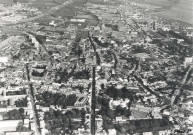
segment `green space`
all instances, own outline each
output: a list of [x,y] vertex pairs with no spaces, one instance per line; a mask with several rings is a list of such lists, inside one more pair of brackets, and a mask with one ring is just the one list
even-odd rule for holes
[[51,105],[60,106],[63,108],[66,108],[68,106],[73,106],[74,104],[77,100],[77,96],[74,94],[68,95],[68,96],[64,94],[58,93],[54,93],[46,91],[45,92],[37,94],[36,93],[36,98],[39,102],[38,104],[45,107],[50,107]]

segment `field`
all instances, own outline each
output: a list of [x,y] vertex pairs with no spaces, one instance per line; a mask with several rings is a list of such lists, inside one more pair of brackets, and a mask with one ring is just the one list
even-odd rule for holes
[[157,11],[158,15],[160,15],[168,19],[176,20],[190,24],[193,24],[193,0],[131,0],[129,1],[133,1],[150,5],[151,6],[158,6],[162,8],[163,9],[158,12]]
[[11,0],[0,0],[0,4],[13,4],[13,1]]
[[63,18],[67,17],[71,17],[75,16],[76,12],[74,8],[75,7],[64,7],[58,10],[53,13],[50,14],[53,16],[61,16]]
[[173,6],[168,10],[167,10],[160,12],[160,14],[166,17],[168,17],[172,19],[184,22],[191,24],[193,24],[193,0],[184,0],[186,1],[181,1],[177,4]]

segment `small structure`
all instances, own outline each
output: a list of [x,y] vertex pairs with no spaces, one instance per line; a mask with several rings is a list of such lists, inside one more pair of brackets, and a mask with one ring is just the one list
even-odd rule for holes
[[29,128],[29,119],[24,119],[24,123],[23,121],[24,125],[22,126],[24,126],[28,128]]
[[184,66],[186,67],[191,64],[193,64],[193,57],[186,57],[185,59]]
[[88,98],[86,97],[80,97],[75,104],[75,106],[85,106],[88,100]]
[[193,29],[187,29],[186,32],[187,30],[187,34],[185,34],[189,37],[193,37]]

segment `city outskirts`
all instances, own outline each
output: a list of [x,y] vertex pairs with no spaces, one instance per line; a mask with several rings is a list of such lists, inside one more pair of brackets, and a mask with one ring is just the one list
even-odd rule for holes
[[193,14],[193,0],[0,0],[0,135],[193,135]]

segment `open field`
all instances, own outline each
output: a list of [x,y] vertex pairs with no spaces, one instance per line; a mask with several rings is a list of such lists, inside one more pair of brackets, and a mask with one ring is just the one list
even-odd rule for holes
[[181,1],[175,5],[170,8],[170,9],[160,12],[161,15],[168,17],[172,19],[184,22],[191,24],[193,24],[193,0],[184,0],[186,1]]
[[75,16],[76,12],[74,7],[64,7],[60,9],[55,11],[55,12],[50,14],[50,15],[55,16],[61,16],[63,18],[67,17],[71,17]]
[[138,2],[150,5],[151,6],[159,6],[163,9],[158,12],[157,13],[163,17],[166,17],[167,19],[171,18],[170,19],[179,21],[184,22],[189,24],[193,24],[193,0],[135,0],[133,1]]

